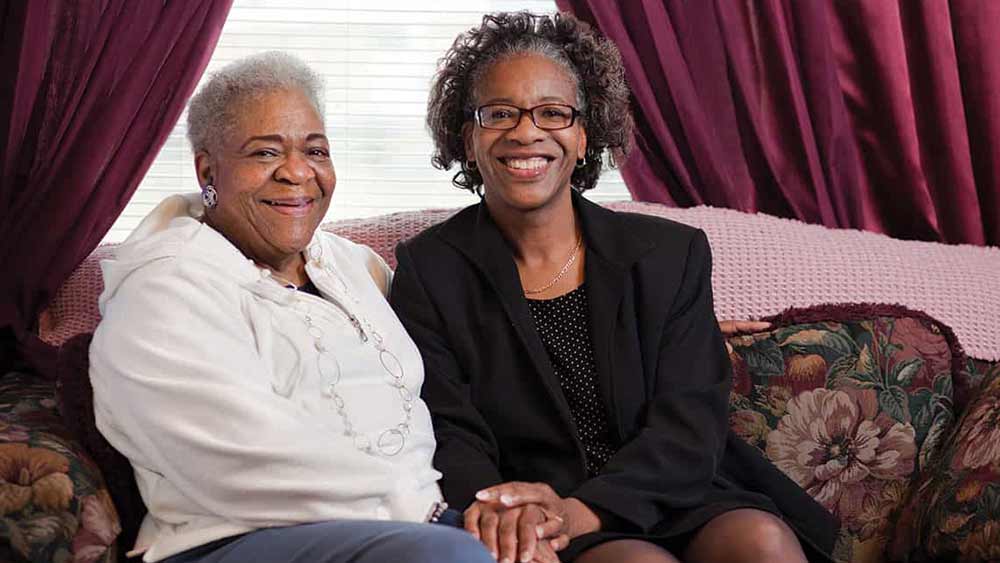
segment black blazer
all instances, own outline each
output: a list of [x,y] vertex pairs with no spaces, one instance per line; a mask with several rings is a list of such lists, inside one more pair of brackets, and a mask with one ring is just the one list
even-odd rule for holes
[[750,446],[729,435],[728,403],[731,380],[730,364],[713,310],[710,249],[703,231],[661,218],[609,211],[573,193],[586,244],[585,277],[590,305],[592,346],[612,439],[621,447],[596,477],[587,478],[584,450],[576,434],[570,412],[528,309],[510,248],[481,202],[396,247],[398,263],[389,299],[424,356],[425,378],[422,395],[431,410],[438,444],[434,465],[445,474],[441,482],[446,500],[458,509],[468,506],[479,488],[511,480],[546,482],[561,496],[573,496],[613,516],[635,531],[649,532],[680,510],[699,507],[710,495],[727,461],[737,475],[753,479],[750,488],[768,493],[783,512],[793,508],[792,522],[804,520],[810,543],[829,553],[837,524],[829,514]]

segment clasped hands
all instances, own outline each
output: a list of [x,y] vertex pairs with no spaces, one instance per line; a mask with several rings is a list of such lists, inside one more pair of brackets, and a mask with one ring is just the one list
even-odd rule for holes
[[476,495],[476,500],[464,513],[465,529],[483,543],[498,562],[505,563],[558,563],[556,552],[566,547],[570,540],[580,535],[600,529],[600,520],[585,504],[572,497],[562,498],[545,483],[509,482],[481,490]]

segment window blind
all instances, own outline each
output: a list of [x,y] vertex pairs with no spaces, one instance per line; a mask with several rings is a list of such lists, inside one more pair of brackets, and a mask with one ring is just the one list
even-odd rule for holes
[[[459,33],[479,23],[484,12],[526,10],[546,14],[555,10],[552,0],[437,0],[431,3],[406,0],[235,0],[206,74],[236,59],[259,51],[282,50],[297,54],[322,75],[326,85],[326,123],[338,181],[327,220],[369,216],[412,209],[458,207],[477,202],[477,197],[450,184],[454,171],[439,171],[429,164],[433,145],[424,125],[427,94],[437,62]],[[112,243],[123,239],[156,204],[169,194],[198,191],[193,161],[186,139],[186,111],[129,203],[104,240]],[[618,172],[612,170],[602,175],[599,186],[587,196],[598,201],[630,199]]]

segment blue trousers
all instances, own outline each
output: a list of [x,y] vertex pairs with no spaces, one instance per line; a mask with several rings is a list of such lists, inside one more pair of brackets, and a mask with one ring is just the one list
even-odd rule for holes
[[234,538],[227,538],[189,550],[166,559],[162,563],[388,563],[392,562],[421,563],[496,563],[482,544],[463,530],[443,525],[381,521],[341,520],[277,528],[262,529]]

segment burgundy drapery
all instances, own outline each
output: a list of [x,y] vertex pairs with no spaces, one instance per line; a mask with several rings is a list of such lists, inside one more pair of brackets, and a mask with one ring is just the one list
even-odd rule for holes
[[80,261],[97,245],[123,209],[182,112],[215,47],[232,0],[133,1],[129,0],[35,0],[0,3],[0,101],[0,243],[2,298],[0,310],[0,342],[11,362],[11,339],[16,339],[38,368],[55,356],[32,335],[36,316]]
[[635,199],[684,206],[703,204],[774,214],[829,226],[860,228],[899,237],[959,243],[1000,245],[1000,57],[1000,3],[977,0],[929,0],[918,2],[859,2],[776,0],[645,0],[610,2],[602,0],[556,0],[559,7],[595,25],[619,46],[633,91],[637,126],[636,151],[621,170]]

